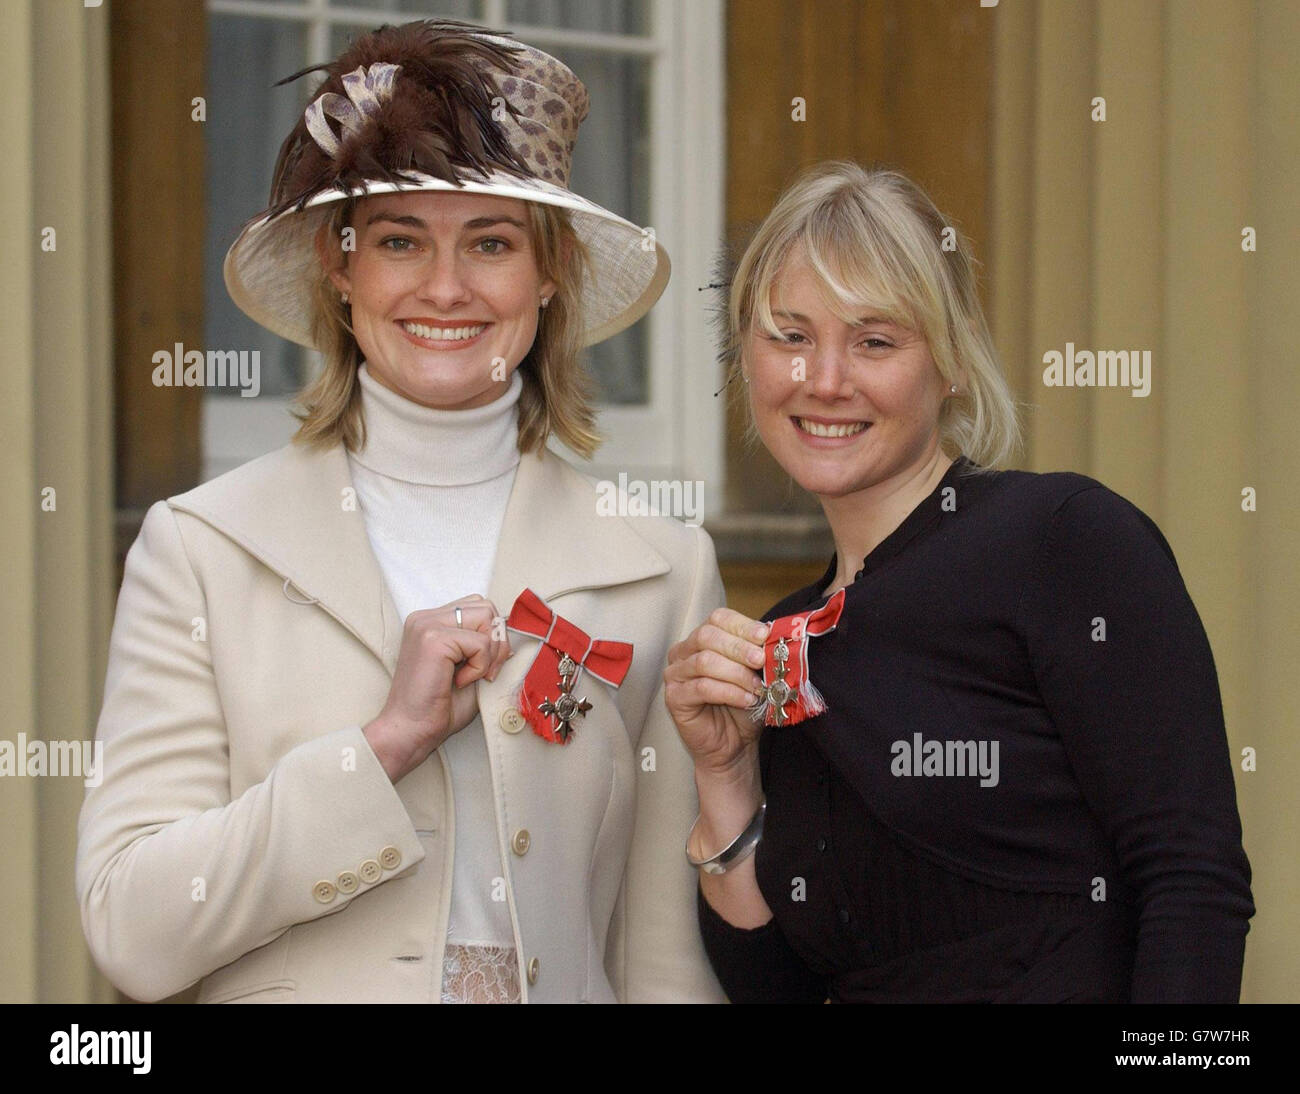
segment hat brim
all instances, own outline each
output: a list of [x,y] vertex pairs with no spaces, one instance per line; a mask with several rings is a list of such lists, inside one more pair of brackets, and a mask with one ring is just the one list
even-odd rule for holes
[[668,255],[652,234],[573,192],[542,180],[497,173],[480,180],[466,179],[458,186],[438,178],[416,173],[409,182],[370,181],[364,189],[324,191],[310,198],[302,210],[290,209],[273,218],[267,214],[248,223],[227,253],[223,266],[224,279],[231,298],[245,313],[274,334],[313,349],[311,305],[312,289],[322,273],[314,237],[338,200],[384,193],[438,191],[496,195],[568,209],[574,229],[589,254],[581,295],[584,347],[605,340],[643,317],[663,292],[671,273]]

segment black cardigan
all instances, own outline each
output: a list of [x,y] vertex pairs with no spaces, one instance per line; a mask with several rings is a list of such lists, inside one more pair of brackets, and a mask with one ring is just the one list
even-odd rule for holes
[[[1254,911],[1215,669],[1206,635],[1163,535],[1140,510],[1093,480],[1075,474],[981,473],[960,459],[936,488],[867,559],[849,589],[838,629],[811,641],[812,674],[829,711],[795,727],[765,729],[760,748],[769,811],[755,866],[774,921],[752,932],[727,925],[700,897],[700,926],[715,970],[732,1000],[1031,1000],[1236,1001],[1248,921]],[[817,607],[837,568],[833,559],[822,579],[773,606],[764,619]]]

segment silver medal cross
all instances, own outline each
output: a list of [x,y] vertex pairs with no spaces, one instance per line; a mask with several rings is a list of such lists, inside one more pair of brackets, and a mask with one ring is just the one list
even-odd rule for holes
[[560,683],[560,695],[555,701],[545,700],[538,708],[542,714],[556,719],[556,731],[561,741],[566,743],[574,730],[570,723],[574,717],[583,715],[592,709],[592,705],[585,697],[576,698],[571,694],[579,667],[566,652],[559,661]]
[[763,700],[771,704],[774,711],[773,718],[775,725],[780,726],[786,724],[787,718],[784,708],[792,696],[792,690],[785,679],[789,651],[784,637],[778,641],[774,651],[774,658],[776,662],[775,674],[776,678],[771,684],[765,685],[762,690]]

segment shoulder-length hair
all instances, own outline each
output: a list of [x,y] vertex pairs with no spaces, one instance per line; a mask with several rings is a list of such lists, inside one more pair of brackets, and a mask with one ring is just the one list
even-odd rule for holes
[[825,293],[828,305],[846,322],[855,322],[864,306],[924,336],[938,370],[948,384],[958,383],[960,393],[944,400],[939,423],[941,445],[953,456],[963,453],[977,465],[991,468],[1005,461],[1019,445],[1020,432],[1014,399],[1001,371],[977,291],[969,241],[948,222],[918,185],[896,170],[866,169],[850,161],[831,161],[809,168],[783,193],[742,254],[730,283],[723,350],[729,384],[741,370],[744,340],[755,321],[771,336],[780,336],[771,311],[771,293],[792,253],[804,256]]
[[[552,433],[582,458],[590,458],[602,440],[596,430],[590,380],[579,359],[584,329],[580,295],[588,256],[564,209],[535,202],[527,202],[530,241],[542,279],[553,280],[558,288],[540,314],[536,339],[519,366],[523,385],[518,404],[518,448],[525,453],[541,450]],[[313,341],[324,357],[323,369],[298,395],[296,443],[323,448],[342,442],[351,452],[364,447],[365,437],[358,370],[363,358],[350,323],[350,313],[323,267],[313,293]],[[342,230],[351,225],[358,199],[348,198],[338,202],[320,231],[328,233],[323,253],[342,254]]]

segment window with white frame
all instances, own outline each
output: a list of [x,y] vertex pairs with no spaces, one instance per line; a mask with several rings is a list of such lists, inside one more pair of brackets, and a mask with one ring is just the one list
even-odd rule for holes
[[723,6],[721,0],[232,0],[208,0],[207,231],[205,254],[205,341],[210,348],[259,350],[262,369],[260,396],[242,399],[233,388],[207,392],[204,407],[204,478],[209,478],[287,442],[297,425],[288,410],[294,395],[319,364],[317,355],[265,332],[235,307],[223,285],[221,262],[243,223],[266,207],[274,158],[320,77],[315,73],[278,88],[276,79],[338,55],[352,37],[382,24],[437,16],[508,30],[521,40],[553,53],[571,67],[589,88],[592,110],[580,130],[570,187],[636,223],[653,228],[672,260],[674,274],[659,304],[635,327],[585,352],[600,394],[599,426],[607,441],[584,471],[603,476],[705,480],[707,516],[723,496],[724,419],[716,354],[705,308],[711,294],[698,291],[708,280],[723,233],[724,125]]

